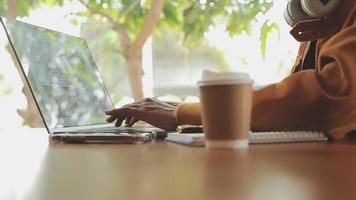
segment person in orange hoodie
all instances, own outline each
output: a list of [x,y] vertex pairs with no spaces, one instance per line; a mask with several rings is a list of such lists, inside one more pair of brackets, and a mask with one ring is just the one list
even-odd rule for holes
[[[322,131],[338,139],[343,138],[346,134],[356,130],[356,5],[355,0],[289,0],[285,12],[286,21],[293,27],[291,34],[301,43],[295,64],[290,75],[280,82],[255,91],[253,97],[251,128],[256,131],[291,130],[311,130]],[[154,126],[168,130],[174,130],[179,125],[201,125],[200,103],[183,103],[179,104],[160,101],[156,99],[147,98],[120,108],[106,111],[108,123],[116,120],[116,126],[120,126],[123,120],[128,127],[140,120],[145,121]]]

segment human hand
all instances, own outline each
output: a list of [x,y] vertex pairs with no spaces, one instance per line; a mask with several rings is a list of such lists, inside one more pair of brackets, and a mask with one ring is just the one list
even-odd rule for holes
[[175,130],[177,126],[176,113],[178,103],[166,102],[151,98],[145,98],[145,99],[135,102],[131,104],[128,104],[120,108],[104,111],[108,116],[106,120],[110,123],[116,120],[115,126],[120,126],[124,120],[126,126],[130,127],[140,120],[144,121],[156,127],[161,128],[167,130]]

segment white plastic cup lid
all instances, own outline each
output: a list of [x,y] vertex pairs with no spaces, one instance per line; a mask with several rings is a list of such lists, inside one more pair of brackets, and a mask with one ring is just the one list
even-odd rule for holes
[[217,85],[221,85],[240,84],[252,84],[253,80],[249,77],[249,74],[240,72],[213,72],[208,70],[204,70],[202,73],[202,77],[200,81],[197,82],[198,86]]

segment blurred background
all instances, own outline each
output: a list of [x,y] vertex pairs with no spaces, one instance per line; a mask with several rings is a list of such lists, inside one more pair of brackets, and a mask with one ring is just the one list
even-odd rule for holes
[[[117,107],[145,97],[157,97],[163,100],[176,101],[198,101],[196,82],[200,78],[202,70],[207,69],[215,71],[240,71],[249,73],[254,80],[255,87],[261,87],[281,80],[288,75],[294,62],[298,44],[289,34],[290,27],[284,22],[283,13],[286,1],[266,0],[83,0],[0,0],[0,15],[26,22],[69,34],[85,38],[114,103]],[[43,127],[41,118],[29,92],[23,85],[16,66],[16,61],[11,55],[4,31],[0,26],[0,111],[2,115],[0,122],[0,129],[23,127]]]

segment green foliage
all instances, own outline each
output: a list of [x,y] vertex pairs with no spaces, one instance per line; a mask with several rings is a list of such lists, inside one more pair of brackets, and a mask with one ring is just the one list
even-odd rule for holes
[[[50,6],[59,5],[59,6],[63,5],[64,0],[17,0],[16,3],[15,12],[16,16],[21,17],[28,16],[29,12],[33,9],[43,4],[50,5]],[[0,0],[0,15],[2,16],[6,16],[9,8],[8,9],[8,4],[10,0]]]
[[[120,100],[127,94],[129,93],[128,88],[130,87],[127,75],[128,74],[124,56],[121,52],[120,45],[121,47],[118,37],[118,33],[111,28],[107,23],[103,22],[98,22],[97,20],[89,19],[88,21],[82,24],[81,28],[84,38],[88,38],[87,41],[92,54],[104,80],[107,88],[111,94],[111,97],[114,103],[116,103]],[[92,35],[100,35],[100,37],[92,37]],[[94,30],[93,27],[97,27]]]
[[145,4],[141,5],[139,0],[103,0],[99,1],[93,0],[79,0],[82,4],[86,6],[88,10],[87,12],[80,12],[76,15],[88,17],[99,16],[99,19],[103,19],[106,18],[113,27],[122,26],[132,39],[136,37],[139,33],[144,22],[147,12],[150,8],[150,1],[145,1]]
[[7,8],[6,1],[4,0],[0,0],[0,16],[4,15],[6,10],[7,10]]
[[268,34],[272,32],[274,30],[278,31],[279,34],[280,30],[279,32],[279,26],[275,23],[271,23],[270,21],[266,20],[263,24],[261,28],[260,41],[260,47],[262,54],[263,59],[265,59],[266,51],[267,42]]
[[18,4],[17,5],[16,11],[16,15],[20,17],[26,16],[30,13],[29,12],[31,6],[35,7],[38,6],[39,1],[32,1],[20,0]]
[[64,2],[64,0],[41,0],[48,5],[52,6],[57,5],[62,6]]
[[226,26],[226,30],[230,36],[240,35],[242,32],[251,33],[252,26],[255,24],[256,17],[260,14],[264,14],[273,6],[273,2],[270,0],[247,0],[243,1],[229,0],[217,0],[195,1],[178,0],[174,1],[166,1],[161,24],[169,28],[176,28],[184,31],[186,43],[189,44],[198,44],[210,27],[218,25],[222,23]]
[[[162,30],[165,36],[166,37],[154,37],[153,44],[153,57],[158,58],[153,60],[162,60],[166,59],[169,65],[158,66],[159,67],[167,69],[170,68],[172,69],[180,66],[185,67],[189,66],[189,68],[198,68],[202,67],[217,70],[225,71],[229,70],[229,64],[227,63],[223,54],[220,50],[210,45],[206,42],[201,42],[194,47],[196,48],[188,48],[181,44],[184,36],[182,32],[180,32],[169,30]],[[196,65],[197,62],[203,63],[199,65]],[[157,62],[155,64],[155,69],[157,66]]]
[[[213,26],[224,23],[226,27],[226,31],[232,36],[238,35],[244,32],[251,33],[252,26],[255,26],[256,17],[267,12],[273,5],[272,0],[246,0],[242,1],[232,0],[203,0],[205,1],[181,0],[169,1],[167,0],[162,13],[158,31],[163,27],[170,29],[183,30],[185,37],[186,44],[192,45],[196,45],[202,40],[205,33]],[[146,0],[142,5],[140,0],[103,0],[99,1],[93,0],[79,0],[88,8],[88,12],[76,13],[81,16],[90,17],[94,15],[105,18],[109,18],[109,22],[114,23],[112,27],[117,27],[118,24],[125,28],[126,34],[127,32],[132,40],[140,33],[141,29],[151,5],[151,1]]]
[[[161,17],[160,26],[165,27],[170,29],[183,30],[185,37],[186,44],[194,45],[200,42],[204,35],[210,28],[223,22],[226,26],[226,30],[230,36],[238,35],[244,32],[251,33],[251,29],[258,15],[266,13],[273,5],[272,0],[203,0],[199,1],[191,0],[166,0],[164,8]],[[139,34],[148,12],[151,6],[152,0],[146,0],[142,5],[141,0],[78,0],[87,7],[88,11],[75,13],[79,16],[90,17],[96,16],[100,20],[106,18],[115,30],[119,26],[125,29],[125,31],[132,40]],[[63,5],[63,0],[18,0],[16,11],[16,16],[27,16],[30,10],[37,7],[42,4],[53,5]],[[261,27],[261,34],[260,38],[262,55],[265,56],[267,36],[274,29],[278,29],[277,25],[266,20]],[[0,15],[6,14],[8,0],[0,0]]]
[[[248,34],[251,34],[252,27],[256,25],[256,19],[259,15],[264,14],[273,6],[273,2],[270,0],[248,0],[244,1],[228,0],[218,0],[196,1],[167,1],[164,12],[164,17],[161,23],[169,27],[179,28],[184,31],[186,43],[191,45],[195,45],[204,38],[204,33],[208,31],[211,26],[219,25],[219,23],[226,23],[226,30],[230,36],[235,36],[244,32]],[[266,52],[266,46],[268,35],[272,30],[277,30],[279,33],[279,28],[277,24],[266,19],[260,29],[261,30],[260,37],[260,46],[263,58],[265,58]]]
[[229,32],[230,36],[238,35],[242,33],[243,32],[249,33],[251,32],[252,24],[259,13],[265,14],[268,10],[272,7],[273,3],[269,1],[265,1],[251,0],[253,1],[249,1],[246,3],[239,3],[229,9],[233,11],[232,12],[230,16],[227,27],[227,31]]
[[175,3],[171,1],[167,2],[163,10],[163,12],[162,14],[164,17],[161,23],[165,25],[167,27],[176,28],[180,26],[183,22],[183,15],[182,15],[178,6],[177,3]]

